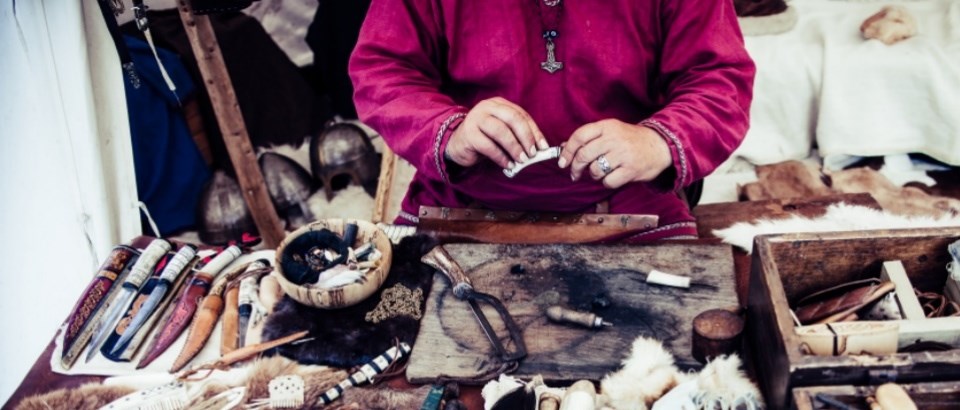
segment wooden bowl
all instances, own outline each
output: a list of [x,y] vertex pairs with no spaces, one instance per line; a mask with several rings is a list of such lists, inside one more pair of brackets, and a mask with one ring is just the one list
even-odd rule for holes
[[[392,259],[392,247],[389,239],[384,232],[371,222],[359,220],[327,219],[311,223],[287,235],[277,248],[275,270],[271,275],[275,276],[281,288],[285,293],[298,302],[309,306],[326,309],[335,309],[351,306],[362,301],[378,290],[388,275]],[[358,225],[358,234],[353,247],[372,241],[374,245],[382,254],[378,266],[367,272],[362,282],[345,285],[340,287],[325,289],[318,288],[311,284],[298,285],[290,281],[283,272],[283,266],[281,262],[285,250],[289,244],[298,238],[310,232],[327,229],[339,235],[343,235],[344,225],[354,223]]]

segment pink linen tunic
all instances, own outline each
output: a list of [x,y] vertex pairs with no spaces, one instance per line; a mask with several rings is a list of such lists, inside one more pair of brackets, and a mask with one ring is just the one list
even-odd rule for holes
[[[541,0],[373,0],[349,65],[360,119],[380,133],[392,150],[418,170],[402,203],[400,219],[415,223],[419,206],[480,207],[496,210],[571,212],[594,212],[597,204],[607,200],[610,213],[643,213],[660,215],[660,228],[626,238],[633,241],[696,235],[696,222],[677,192],[713,171],[741,142],[747,130],[755,66],[745,50],[732,3],[728,0],[564,0],[559,9],[547,7]],[[579,181],[571,182],[569,167],[561,170],[553,160],[528,167],[511,180],[490,160],[483,160],[474,167],[456,170],[442,159],[447,140],[466,114],[478,101],[499,96],[522,106],[542,129],[551,147],[565,142],[579,126],[611,117],[655,129],[670,146],[673,164],[656,183],[632,183],[611,191],[585,173]],[[556,59],[565,65],[552,75],[539,66],[547,57],[543,29],[556,28]]]

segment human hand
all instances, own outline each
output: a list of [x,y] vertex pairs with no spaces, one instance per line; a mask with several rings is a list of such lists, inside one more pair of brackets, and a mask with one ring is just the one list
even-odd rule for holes
[[482,157],[487,157],[501,167],[510,168],[517,162],[525,161],[540,149],[547,149],[549,146],[544,136],[528,113],[519,106],[503,98],[495,97],[480,102],[469,111],[464,120],[451,136],[445,150],[445,157],[462,166],[473,166]]
[[[668,145],[656,131],[641,125],[630,124],[614,119],[607,119],[584,125],[575,131],[565,145],[558,163],[560,168],[571,167],[571,178],[574,182],[580,178],[585,169],[593,180],[602,180],[604,186],[613,189],[635,181],[651,181],[672,165],[672,157]],[[605,161],[609,169],[603,170],[600,164]]]

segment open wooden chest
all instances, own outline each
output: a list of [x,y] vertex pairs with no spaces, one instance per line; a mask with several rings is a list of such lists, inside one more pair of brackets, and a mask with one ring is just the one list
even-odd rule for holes
[[[794,406],[797,410],[811,410],[835,408],[837,407],[827,404],[827,400],[840,403],[852,409],[869,409],[865,404],[867,397],[874,395],[876,391],[876,386],[859,386],[844,385],[840,386],[820,386],[795,388],[792,393]],[[901,384],[919,409],[928,410],[952,410],[960,408],[960,381]]]
[[[791,389],[813,386],[869,386],[891,381],[902,383],[960,380],[960,332],[938,333],[936,338],[953,346],[953,350],[876,355],[820,356],[808,354],[809,348],[801,341],[791,310],[799,298],[825,288],[861,279],[880,277],[884,262],[900,260],[912,286],[922,291],[942,291],[949,275],[947,265],[951,260],[947,247],[960,238],[960,227],[952,228],[789,234],[758,236],[754,243],[749,288],[747,329],[749,344],[744,354],[750,358],[759,383],[770,408],[789,408],[791,401]],[[952,324],[960,324],[960,317],[948,318]]]

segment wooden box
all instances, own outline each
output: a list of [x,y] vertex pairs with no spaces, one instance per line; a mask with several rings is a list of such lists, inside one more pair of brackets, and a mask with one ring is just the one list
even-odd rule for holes
[[[795,409],[802,410],[832,409],[837,407],[826,405],[822,401],[817,399],[817,395],[823,395],[846,405],[851,409],[861,409],[866,410],[870,408],[866,403],[866,398],[874,395],[877,386],[859,386],[844,385],[840,386],[820,386],[806,387],[793,389],[792,395]],[[939,382],[908,384],[901,384],[916,405],[919,410],[950,410],[960,408],[960,382],[952,381],[950,382]]]
[[790,306],[799,298],[815,291],[854,280],[880,276],[883,262],[900,260],[914,286],[923,291],[942,291],[948,275],[946,265],[951,259],[946,248],[949,244],[960,239],[960,228],[926,229],[790,234],[758,236],[754,243],[749,286],[747,331],[749,343],[746,352],[770,408],[787,408],[790,403],[789,391],[797,387],[831,385],[874,385],[889,381],[916,382],[960,380],[960,349],[936,352],[904,353],[876,356],[812,356],[804,353],[791,316]]

